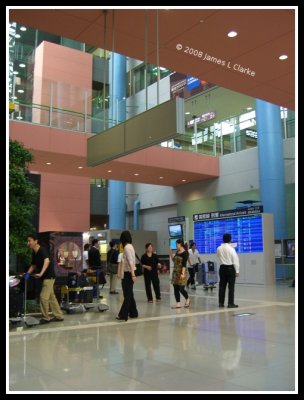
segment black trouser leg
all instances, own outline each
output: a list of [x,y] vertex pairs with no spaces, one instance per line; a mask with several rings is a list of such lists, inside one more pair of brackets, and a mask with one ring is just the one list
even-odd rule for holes
[[127,272],[124,273],[124,278],[122,281],[122,285],[124,297],[124,300],[118,315],[121,319],[123,319],[127,320],[129,315],[133,317],[138,316],[138,313],[133,293],[133,281],[131,275],[131,273]]
[[192,268],[188,268],[189,276],[188,280],[187,281],[187,286],[189,286],[189,284],[194,285],[195,285],[195,269],[193,266]]
[[179,285],[174,284],[173,286],[174,288],[174,294],[176,302],[179,303],[180,301],[180,296]]
[[185,299],[188,299],[188,293],[185,289],[185,286],[179,286],[179,290],[181,294],[182,294]]
[[226,288],[228,281],[228,277],[226,269],[227,267],[220,266],[219,274],[220,278],[219,287],[219,304],[224,304],[225,300],[225,296]]
[[235,285],[236,273],[234,267],[229,267],[228,284],[228,304],[233,305],[234,303],[234,289]]
[[153,299],[151,288],[151,275],[149,271],[145,271],[144,274],[144,278],[146,294],[148,301],[152,301]]
[[156,299],[160,300],[161,298],[160,287],[160,283],[157,271],[151,273],[151,277],[153,288],[155,293]]

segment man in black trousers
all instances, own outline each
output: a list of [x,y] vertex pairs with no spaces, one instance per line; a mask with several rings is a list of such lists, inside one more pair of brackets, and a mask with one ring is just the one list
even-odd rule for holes
[[217,249],[217,255],[220,261],[220,265],[219,274],[220,278],[219,287],[219,307],[224,307],[226,287],[228,282],[228,308],[235,308],[239,306],[234,303],[234,289],[236,276],[239,276],[239,259],[237,254],[234,248],[230,244],[231,240],[231,236],[228,232],[223,235],[223,242]]

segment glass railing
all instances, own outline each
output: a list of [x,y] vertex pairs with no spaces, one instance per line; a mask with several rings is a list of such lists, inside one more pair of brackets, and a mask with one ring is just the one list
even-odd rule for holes
[[[35,78],[32,97],[35,101],[31,103],[22,100],[19,87],[16,83],[10,101],[14,103],[15,109],[10,115],[10,119],[20,122],[24,122],[66,130],[94,134],[102,132],[157,105],[156,102],[132,102],[131,98],[111,101],[111,96],[107,96],[107,104],[101,103],[100,107],[96,107],[96,96],[92,89],[86,89],[58,82],[53,82]],[[233,116],[223,121],[207,121],[198,119],[194,121],[186,121],[185,133],[171,140],[161,143],[163,147],[215,156],[221,156],[257,146],[257,133],[255,117],[255,110],[249,112]],[[281,114],[282,120],[283,138],[295,137],[294,124],[294,113],[288,109]]]

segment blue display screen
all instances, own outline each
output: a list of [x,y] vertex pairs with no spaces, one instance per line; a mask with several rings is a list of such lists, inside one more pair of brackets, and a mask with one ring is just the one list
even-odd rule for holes
[[182,226],[181,224],[178,224],[174,225],[169,225],[168,228],[170,237],[174,237],[179,238],[183,236],[183,231]]
[[258,214],[259,215],[251,215],[240,217],[226,218],[194,222],[194,241],[196,242],[197,248],[200,254],[212,254],[216,253],[217,247],[223,243],[223,233],[230,233],[232,238],[230,242],[237,243],[237,247],[234,249],[239,253],[248,253],[263,252],[263,238],[262,215]]
[[175,250],[177,249],[176,242],[177,239],[173,238],[175,239],[170,238],[169,241],[170,248],[171,250]]

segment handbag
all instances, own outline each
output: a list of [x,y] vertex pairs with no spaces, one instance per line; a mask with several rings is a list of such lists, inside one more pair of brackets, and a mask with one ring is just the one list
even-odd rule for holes
[[136,263],[136,267],[135,274],[136,277],[144,275],[143,274],[143,267],[141,262],[137,254],[135,252],[135,255],[138,261],[138,263]]

